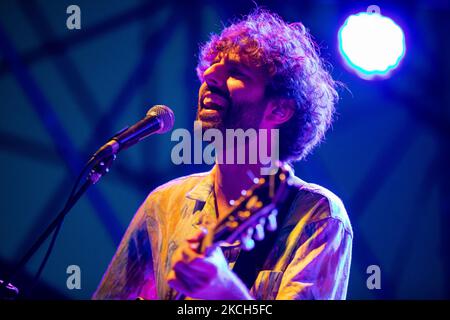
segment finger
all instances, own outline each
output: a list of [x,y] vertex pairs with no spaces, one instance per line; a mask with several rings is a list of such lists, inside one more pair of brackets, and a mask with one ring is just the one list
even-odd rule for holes
[[178,279],[174,278],[167,281],[169,286],[173,289],[180,293],[185,295],[189,295],[191,294],[189,291],[182,282]]
[[198,276],[205,277],[212,278],[216,276],[218,271],[216,265],[215,267],[214,263],[202,258],[193,259],[189,266]]
[[189,292],[188,288],[186,284],[181,278],[177,278],[176,273],[172,270],[169,274],[166,280],[169,286],[179,292],[184,294],[188,294]]
[[208,275],[197,272],[190,265],[186,265],[181,263],[174,268],[175,274],[176,279],[181,281],[184,285],[185,289],[192,293],[193,292],[205,287],[206,285],[210,283],[211,279]]
[[184,246],[181,250],[181,260],[186,263],[189,263],[194,260],[198,258],[203,258],[204,256],[203,254],[199,254],[196,250],[191,248],[190,245],[186,245],[188,246]]
[[179,276],[188,286],[192,282],[207,282],[209,277],[208,274],[208,270],[205,271],[204,266],[193,266],[191,261],[189,264],[184,263],[184,262],[180,262],[175,265],[173,269],[177,277]]
[[195,252],[198,252],[199,251],[200,243],[198,242],[188,242],[188,247]]
[[193,251],[197,253],[200,253],[200,250],[201,244],[205,237],[207,233],[208,232],[206,228],[200,228],[202,229],[197,232],[191,237],[186,240],[187,242],[187,246]]
[[191,281],[197,281],[197,279],[206,280],[215,268],[212,264],[204,261],[200,261],[203,259],[197,259],[187,263],[181,261],[176,264],[173,269],[177,275],[181,274],[184,280],[188,283]]

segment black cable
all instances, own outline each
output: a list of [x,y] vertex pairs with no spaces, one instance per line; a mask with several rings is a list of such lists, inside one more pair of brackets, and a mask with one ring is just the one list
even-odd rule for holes
[[[44,257],[33,280],[33,281],[25,295],[26,296],[30,297],[37,284],[54,247],[56,240],[64,220],[64,215],[60,220],[53,233],[51,241],[48,247]],[[73,186],[69,196],[64,206],[63,210],[65,210],[72,201],[76,193],[81,180],[91,166],[95,159],[91,158],[84,166],[77,178]]]
[[[33,283],[30,287],[28,294],[31,295],[32,290],[34,289],[38,282],[44,268],[53,249],[55,242],[65,217],[62,217],[55,230],[54,230],[52,238],[45,255],[34,278]],[[84,166],[77,178],[74,184],[70,194],[64,206],[64,209],[71,203],[81,180],[86,173],[94,159],[95,158],[91,158]]]
[[48,247],[45,255],[33,280],[32,283],[28,289],[28,291],[23,294],[27,297],[31,297],[33,291],[37,285],[40,277],[43,271],[52,251],[57,238],[58,234],[63,222],[63,218],[54,231],[53,234],[51,241]]

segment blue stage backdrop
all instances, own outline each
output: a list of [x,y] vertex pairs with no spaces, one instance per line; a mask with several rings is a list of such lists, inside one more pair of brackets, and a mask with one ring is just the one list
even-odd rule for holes
[[[75,178],[90,154],[120,129],[141,119],[152,105],[164,104],[172,108],[176,116],[175,127],[192,130],[199,84],[195,72],[199,44],[206,41],[212,32],[217,32],[232,18],[247,14],[256,5],[251,1],[97,1],[1,0],[0,5],[0,146],[1,195],[0,208],[0,276],[11,269],[64,204]],[[407,49],[403,61],[388,79],[371,81],[361,79],[344,67],[339,54],[337,32],[348,15],[363,11],[372,3],[327,1],[273,1],[256,3],[278,13],[288,21],[302,21],[310,30],[321,48],[322,56],[333,65],[332,76],[346,85],[337,108],[338,116],[324,143],[305,161],[295,164],[296,172],[302,179],[323,185],[340,196],[347,208],[355,233],[348,299],[450,299],[449,202],[450,81],[449,8],[443,2],[422,0],[401,4],[378,3],[383,13],[391,15],[405,31]],[[111,171],[83,197],[64,222],[53,252],[32,298],[89,299],[97,286],[133,214],[150,191],[157,186],[175,177],[210,169],[205,165],[174,165],[171,160],[172,143],[170,133],[151,137],[119,155]],[[21,287],[29,287],[46,250],[42,250],[27,266],[16,284]],[[73,4],[79,5],[81,16],[81,29],[68,29],[66,8]],[[367,267],[377,264],[381,271],[381,290],[369,290]],[[80,266],[82,288],[69,290],[67,268],[72,265]]]

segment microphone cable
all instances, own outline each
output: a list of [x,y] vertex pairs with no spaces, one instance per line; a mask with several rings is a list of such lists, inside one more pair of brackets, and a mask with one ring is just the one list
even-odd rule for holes
[[[40,277],[47,263],[55,244],[58,235],[64,220],[65,215],[60,218],[60,220],[54,231],[52,237],[43,259],[40,264],[38,270],[35,275],[29,288],[25,291],[23,296],[28,298],[31,297],[33,291],[37,285]],[[93,156],[90,159],[84,166],[77,178],[73,186],[69,196],[63,208],[58,215],[59,216],[68,206],[73,200],[77,192],[78,187],[82,179],[86,174],[94,165],[91,164],[96,160]]]

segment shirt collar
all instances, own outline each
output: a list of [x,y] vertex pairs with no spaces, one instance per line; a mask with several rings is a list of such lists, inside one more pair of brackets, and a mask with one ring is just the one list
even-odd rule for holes
[[[204,202],[206,202],[211,193],[214,191],[214,184],[215,176],[217,168],[217,164],[215,164],[211,170],[205,174],[197,185],[190,191],[186,195],[187,198],[193,200]],[[291,166],[292,172],[292,178],[295,184],[302,186],[308,183],[306,182],[296,176],[295,175],[294,170]]]
[[215,175],[217,164],[200,180],[200,181],[193,189],[186,194],[186,197],[189,199],[199,201],[206,202],[211,193],[213,192]]

